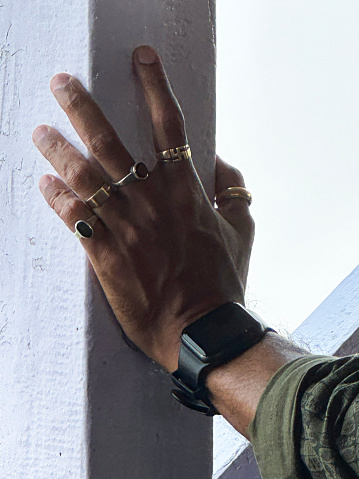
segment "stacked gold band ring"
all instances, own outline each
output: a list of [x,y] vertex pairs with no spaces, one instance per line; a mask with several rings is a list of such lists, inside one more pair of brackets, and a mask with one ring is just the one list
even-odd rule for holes
[[217,195],[216,200],[217,203],[224,199],[229,199],[238,198],[246,200],[249,206],[251,205],[252,201],[252,196],[251,194],[246,188],[242,187],[229,187]]
[[184,160],[188,160],[191,159],[191,150],[188,144],[186,145],[175,148],[166,150],[159,152],[156,156],[158,160],[166,162],[176,162]]

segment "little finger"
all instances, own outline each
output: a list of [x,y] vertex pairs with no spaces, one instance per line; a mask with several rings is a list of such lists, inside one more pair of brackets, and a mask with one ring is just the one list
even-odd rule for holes
[[[216,200],[218,206],[217,210],[221,215],[229,223],[239,232],[241,232],[245,229],[248,235],[252,237],[254,230],[254,222],[250,214],[249,205],[250,202],[249,195],[247,199],[244,197],[226,197]],[[237,187],[244,189],[245,185],[242,174],[235,168],[226,163],[217,155],[216,160],[216,187],[215,185],[216,197],[220,197],[228,188]]]

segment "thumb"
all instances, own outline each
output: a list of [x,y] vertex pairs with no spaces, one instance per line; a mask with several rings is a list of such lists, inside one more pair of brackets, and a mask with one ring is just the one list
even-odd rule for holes
[[[253,222],[250,215],[248,202],[242,198],[222,198],[219,203],[217,210],[221,215],[225,219],[238,231],[244,227],[243,223],[247,223],[249,219]],[[215,191],[216,197],[225,190],[230,187],[245,187],[244,179],[240,171],[226,163],[216,154],[216,180]]]

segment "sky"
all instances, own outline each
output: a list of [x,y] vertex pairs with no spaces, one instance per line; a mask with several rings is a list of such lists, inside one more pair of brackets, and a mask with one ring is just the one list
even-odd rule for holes
[[256,235],[248,281],[247,307],[257,310],[272,326],[292,332],[359,263],[358,237],[359,229],[357,217],[359,200],[359,3],[353,0],[342,2],[330,0],[290,0],[225,0],[217,3],[217,153],[226,161],[240,169],[253,196],[251,210],[256,222]]
[[[359,199],[359,7],[358,0],[290,0],[223,0],[217,3],[217,153],[226,161],[240,169],[253,196],[251,210],[256,223],[256,234],[247,287],[247,307],[254,309],[271,325],[282,332],[293,332],[359,263],[359,226],[358,221]],[[243,445],[243,439],[220,417],[214,424],[214,472],[221,470]]]

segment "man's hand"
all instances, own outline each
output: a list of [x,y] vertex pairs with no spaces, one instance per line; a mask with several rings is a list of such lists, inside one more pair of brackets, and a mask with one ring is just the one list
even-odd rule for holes
[[[84,203],[106,182],[110,184],[126,176],[135,162],[98,106],[78,81],[69,75],[63,73],[55,76],[51,82],[51,90],[91,154],[87,160],[55,130],[44,125],[37,128],[33,135],[35,145],[54,167],[63,180],[49,174],[40,178],[40,189],[47,202],[74,233],[77,220],[87,220],[95,213],[99,218],[94,227],[94,237],[81,240],[114,313],[127,336],[150,357],[172,372],[177,368],[181,333],[184,327],[220,305],[232,301],[243,303],[250,255],[254,233],[254,226],[246,201],[239,199],[224,200],[218,209],[213,208],[204,191],[192,162],[185,160],[173,163],[159,161],[147,180],[128,185],[112,193],[109,199],[101,206],[93,211]],[[184,119],[157,53],[149,46],[142,46],[134,51],[134,63],[152,119],[156,152],[188,144]],[[216,157],[216,194],[231,186],[245,186],[241,174]]]

